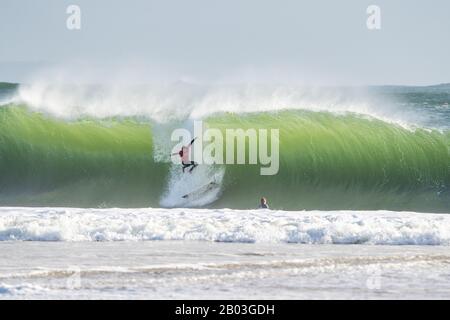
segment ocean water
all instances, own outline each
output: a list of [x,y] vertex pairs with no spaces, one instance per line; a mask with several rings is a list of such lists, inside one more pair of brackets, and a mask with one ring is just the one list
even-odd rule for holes
[[0,299],[254,299],[450,299],[450,257],[448,247],[440,246],[404,246],[273,244],[226,243],[190,241],[90,242],[0,242]]
[[[450,205],[450,158],[449,154],[450,138],[450,87],[446,85],[429,87],[317,88],[230,86],[203,86],[181,83],[171,85],[115,88],[99,86],[0,85],[0,206],[121,207],[191,207],[253,209],[262,195],[268,197],[273,208],[288,210],[380,210],[448,213]],[[192,176],[182,175],[179,165],[172,164],[170,155],[175,144],[169,140],[174,128],[192,128],[193,120],[202,120],[206,127],[220,129],[279,129],[279,172],[271,176],[260,176],[260,165],[201,165]],[[207,184],[213,177],[220,186],[196,201],[181,198],[185,193]]]
[[2,207],[0,211],[0,299],[249,299],[373,299],[450,299],[450,214],[380,211],[294,211],[207,209],[122,209],[116,208],[100,209],[41,207]]
[[60,241],[67,242],[162,241],[191,241],[237,243],[338,244],[405,245],[435,245],[450,246],[450,215],[425,213],[381,211],[287,211],[265,210],[199,209],[165,209],[161,208],[127,209],[112,208],[104,209],[96,209],[45,207],[38,208],[24,207],[1,207],[0,212],[0,241]]
[[[290,86],[206,85],[182,83],[124,87],[33,84],[26,85],[0,84],[0,299],[134,298],[139,299],[194,298],[385,299],[450,298],[450,86],[341,88],[302,88]],[[171,150],[170,134],[174,128],[191,128],[194,120],[202,120],[209,128],[253,128],[280,129],[280,172],[273,176],[260,176],[259,165],[201,165],[190,175],[182,175],[179,166],[172,164],[169,157]],[[209,182],[213,176],[219,186],[195,199],[183,199],[182,195]],[[256,210],[260,196],[267,196],[272,210]]]

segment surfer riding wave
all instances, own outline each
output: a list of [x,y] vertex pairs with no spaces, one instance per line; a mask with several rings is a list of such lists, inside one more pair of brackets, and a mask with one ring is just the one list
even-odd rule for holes
[[191,160],[190,161],[189,154],[189,150],[194,142],[197,138],[196,136],[187,146],[182,146],[181,150],[180,151],[176,153],[172,153],[171,155],[179,155],[181,159],[182,168],[183,174],[185,171],[185,169],[191,167],[189,171],[191,173],[196,166],[198,166],[198,164]]

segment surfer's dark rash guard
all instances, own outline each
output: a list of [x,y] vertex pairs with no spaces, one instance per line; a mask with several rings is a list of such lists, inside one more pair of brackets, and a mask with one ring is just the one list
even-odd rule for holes
[[192,165],[195,165],[195,162],[193,161],[191,161],[187,163],[182,162],[183,167],[188,167]]

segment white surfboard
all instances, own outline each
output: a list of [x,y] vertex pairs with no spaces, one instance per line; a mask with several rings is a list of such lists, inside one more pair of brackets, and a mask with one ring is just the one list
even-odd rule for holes
[[189,199],[194,199],[211,190],[220,186],[214,181],[211,182],[193,191],[182,196],[182,198]]

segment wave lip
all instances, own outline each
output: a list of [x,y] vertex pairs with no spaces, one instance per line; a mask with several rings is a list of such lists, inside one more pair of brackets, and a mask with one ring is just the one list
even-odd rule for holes
[[316,244],[362,244],[385,245],[450,245],[450,215],[426,214],[410,212],[375,211],[300,211],[296,212],[260,210],[202,209],[88,209],[66,208],[24,208],[2,207],[0,211],[0,241],[119,241],[186,240],[245,243],[293,243]]

